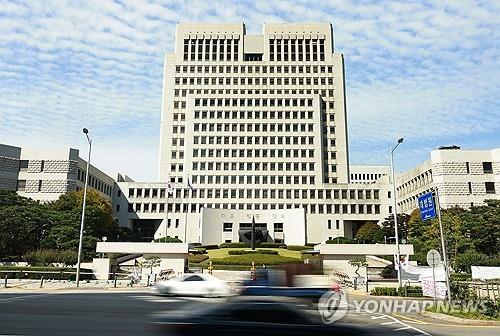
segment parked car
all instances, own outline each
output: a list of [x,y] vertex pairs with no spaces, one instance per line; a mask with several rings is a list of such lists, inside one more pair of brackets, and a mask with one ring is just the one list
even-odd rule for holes
[[162,334],[183,336],[198,335],[237,336],[250,335],[254,336],[277,335],[289,336],[298,335],[314,336],[319,335],[369,335],[366,330],[352,327],[333,325],[326,325],[309,314],[304,312],[294,305],[280,302],[252,301],[244,301],[240,302],[229,302],[211,305],[201,309],[181,312],[176,314],[171,312],[167,314],[156,316],[154,323],[156,331]]
[[214,277],[208,274],[186,274],[181,277],[176,277],[169,280],[157,282],[156,288],[159,294],[164,295],[193,296],[226,296],[230,294],[230,288],[225,282]]

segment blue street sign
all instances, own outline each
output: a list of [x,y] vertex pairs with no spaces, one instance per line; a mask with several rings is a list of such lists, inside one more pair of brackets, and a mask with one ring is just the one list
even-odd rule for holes
[[430,192],[418,197],[419,208],[420,210],[421,219],[425,221],[426,220],[431,219],[436,217],[436,211],[433,198],[433,194],[434,193]]

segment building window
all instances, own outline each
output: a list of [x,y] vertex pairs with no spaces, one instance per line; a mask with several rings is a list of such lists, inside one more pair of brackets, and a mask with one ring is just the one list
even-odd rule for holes
[[41,192],[42,188],[42,180],[39,180],[38,183],[38,192]]
[[119,212],[120,210],[120,204],[117,204],[116,207],[116,212]]
[[43,172],[44,170],[45,161],[43,159],[41,162],[40,171]]
[[493,182],[485,182],[486,194],[494,194],[496,193],[495,188],[495,183]]
[[29,162],[28,160],[20,160],[19,163],[19,171],[27,171]]
[[26,185],[26,180],[18,180],[17,183],[17,191],[25,191]]
[[275,234],[277,232],[283,232],[283,223],[274,223],[274,230]]
[[468,182],[468,186],[469,194],[472,194],[472,183],[470,182]]
[[493,172],[492,162],[483,162],[483,172],[486,174],[492,174]]
[[329,230],[332,229],[332,221],[330,218],[328,221],[328,228]]
[[232,232],[232,229],[233,223],[223,223],[223,232]]

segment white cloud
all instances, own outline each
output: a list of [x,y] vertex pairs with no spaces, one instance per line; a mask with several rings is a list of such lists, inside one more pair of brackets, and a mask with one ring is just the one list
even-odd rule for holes
[[16,145],[61,145],[86,148],[80,127],[87,126],[92,130],[96,145],[96,163],[108,172],[124,171],[137,179],[151,180],[156,177],[162,77],[163,55],[173,50],[175,22],[245,22],[249,33],[260,34],[263,22],[333,22],[336,51],[345,54],[351,153],[352,162],[385,163],[388,145],[396,138],[404,135],[406,149],[397,154],[402,167],[406,168],[427,158],[429,149],[452,142],[468,147],[481,146],[497,146],[500,127],[499,97],[500,91],[499,31],[500,3],[496,1],[387,2],[374,4],[361,1],[200,1],[100,1],[72,2],[68,1],[18,2],[0,1],[0,142]]

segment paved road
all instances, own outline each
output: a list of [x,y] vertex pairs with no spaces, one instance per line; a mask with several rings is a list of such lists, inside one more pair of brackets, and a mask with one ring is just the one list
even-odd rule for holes
[[[157,312],[166,312],[186,309],[196,306],[213,304],[223,299],[193,298],[172,298],[155,296],[151,291],[55,291],[48,293],[0,293],[0,335],[69,335],[73,336],[84,335],[137,335],[153,333],[151,318]],[[352,309],[339,323],[367,327],[371,330],[377,330],[379,335],[465,335],[499,335],[500,328],[468,328],[452,326],[438,326],[430,323],[424,324],[407,319],[396,318],[388,315]]]

